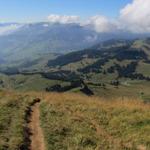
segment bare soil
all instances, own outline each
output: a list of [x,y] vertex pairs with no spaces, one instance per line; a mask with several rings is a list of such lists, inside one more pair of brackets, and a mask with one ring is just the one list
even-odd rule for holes
[[39,107],[40,103],[38,102],[34,104],[31,109],[31,114],[30,121],[28,127],[29,128],[31,133],[30,140],[31,141],[30,148],[28,149],[33,150],[45,150],[44,138],[43,134],[42,129],[40,126],[40,118],[39,120],[40,116]]

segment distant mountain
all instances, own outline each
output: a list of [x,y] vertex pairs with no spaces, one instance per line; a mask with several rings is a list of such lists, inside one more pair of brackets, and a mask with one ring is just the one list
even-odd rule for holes
[[41,57],[46,54],[52,54],[65,53],[79,50],[84,49],[101,42],[102,41],[113,39],[133,39],[139,37],[144,37],[148,35],[137,35],[129,33],[98,33],[96,32],[92,29],[86,26],[82,26],[78,24],[53,24],[45,22],[41,22],[43,23],[20,24],[14,23],[6,23],[0,24],[0,31],[6,34],[4,34],[0,36],[0,60],[1,64],[3,63],[7,63],[12,64],[12,62],[20,61],[23,62],[32,61]]
[[27,89],[33,90],[34,89],[40,89],[49,91],[54,90],[63,91],[73,86],[73,87],[77,85],[76,91],[79,87],[83,89],[83,85],[88,89],[93,91],[98,94],[100,91],[102,95],[113,94],[115,89],[116,93],[120,92],[116,89],[123,89],[123,95],[133,90],[136,91],[136,97],[140,91],[141,93],[142,87],[146,89],[145,92],[149,94],[147,88],[149,88],[150,80],[150,38],[145,39],[137,40],[121,40],[117,39],[109,40],[105,41],[88,48],[82,50],[59,55],[60,54],[53,54],[49,53],[40,55],[38,57],[32,56],[32,60],[27,60],[17,61],[11,64],[6,64],[2,56],[1,59],[0,71],[0,75],[1,79],[0,87],[5,88],[22,89],[26,90]]
[[18,23],[13,22],[10,22],[6,23],[0,23],[0,27],[1,27],[4,26],[2,27],[13,25],[21,25]]
[[23,24],[15,23],[0,23],[0,36],[3,36],[11,34],[16,31],[21,27],[23,26]]
[[48,65],[51,68],[57,68],[61,73],[61,70],[74,72],[84,78],[90,80],[94,80],[95,78],[95,81],[107,79],[108,81],[111,80],[117,80],[120,78],[128,78],[132,79],[149,80],[150,82],[150,70],[149,72],[150,66],[150,40],[148,37],[147,39],[141,40],[111,40],[104,42],[102,42],[88,49],[86,49],[82,51],[73,52],[62,56],[60,56],[53,60],[49,60]]
[[11,61],[15,60],[32,59],[33,56],[42,55],[48,53],[59,53],[70,52],[74,50],[77,50],[85,48],[90,46],[99,41],[99,36],[96,32],[83,27],[76,24],[58,24],[40,23],[36,23],[34,24],[28,24],[24,25],[15,32],[11,34],[3,36],[0,36],[0,55],[4,57],[3,58]]

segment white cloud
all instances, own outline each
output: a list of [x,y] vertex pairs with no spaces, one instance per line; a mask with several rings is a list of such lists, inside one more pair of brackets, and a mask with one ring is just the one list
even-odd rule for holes
[[89,36],[85,37],[85,41],[92,42],[96,41],[98,38],[98,36],[96,35],[92,35],[94,36]]
[[117,28],[117,27],[114,22],[109,20],[109,19],[104,16],[96,15],[98,16],[94,16],[88,19],[87,24],[88,25],[92,26],[97,32],[112,32],[116,30]]
[[120,15],[114,20],[112,20],[104,16],[99,15],[91,17],[86,20],[81,20],[79,16],[74,16],[60,15],[56,15],[52,14],[48,16],[48,18],[49,22],[56,23],[64,23],[62,24],[71,23],[78,23],[83,26],[88,26],[95,30],[96,31],[101,33],[102,32],[115,32],[128,31],[136,33],[150,33],[150,0],[133,0],[133,1],[120,10]]
[[48,27],[50,25],[48,24],[43,24],[43,27]]
[[125,6],[120,12],[120,19],[119,17],[120,24],[124,29],[128,29],[133,32],[150,32],[150,0],[133,0],[133,2]]
[[48,16],[48,21],[52,23],[60,23],[64,24],[73,23],[78,23],[80,19],[80,17],[76,16],[72,16],[62,15],[58,15],[52,14]]
[[8,34],[14,31],[15,31],[21,27],[21,25],[13,24],[9,24],[11,25],[4,25],[0,26],[0,35],[3,35]]
[[[68,16],[70,15],[64,15],[50,14],[48,17],[48,21],[51,23],[59,23],[66,24],[73,23],[77,23],[83,26],[88,26],[95,30],[96,31],[101,33],[104,32],[113,32],[130,31],[136,33],[150,33],[150,0],[133,0],[133,1],[120,10],[120,15],[115,19],[117,20],[112,20],[104,16],[98,15],[88,18],[86,19],[88,20],[80,20],[82,19],[78,16],[74,15]],[[20,25],[15,24],[11,24],[9,25],[4,26],[0,26],[0,35],[7,34],[12,32],[20,28]],[[47,27],[49,26],[49,24],[45,24],[42,26]],[[88,36],[89,40],[91,39]]]
[[127,4],[124,8],[120,10],[120,14],[116,20],[112,20],[107,18],[104,16],[100,16],[100,15],[89,18],[87,22],[98,32],[115,32],[128,31],[136,33],[150,33],[150,0],[133,0],[132,3]]
[[52,14],[48,16],[48,21],[52,23],[60,23],[64,24],[73,23],[77,23],[83,26],[87,26],[87,25],[91,27],[92,28],[93,28],[98,32],[107,32],[114,31],[116,27],[116,25],[104,16],[101,16],[99,15],[91,17],[86,20],[85,21],[81,20],[79,16],[74,16],[60,15],[56,15]]

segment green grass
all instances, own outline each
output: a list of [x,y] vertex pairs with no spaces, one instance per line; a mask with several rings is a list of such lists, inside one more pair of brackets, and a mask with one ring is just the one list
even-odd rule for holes
[[21,91],[45,91],[46,87],[52,86],[56,84],[67,84],[67,82],[60,81],[56,80],[50,80],[42,77],[42,76],[38,74],[36,75],[14,75],[7,77],[9,76],[4,75],[0,75],[1,80],[4,82],[1,86],[0,84],[1,89],[2,88]]
[[[120,80],[121,85],[117,88],[114,86],[110,85],[110,82],[118,75],[116,74],[109,74],[105,75],[101,74],[96,74],[92,73],[89,75],[93,78],[90,78],[89,82],[96,83],[105,83],[106,87],[106,89],[103,88],[103,87],[91,85],[89,84],[88,86],[92,89],[95,94],[95,95],[108,98],[115,97],[128,97],[141,98],[141,93],[144,93],[144,98],[145,96],[147,100],[148,99],[150,98],[149,90],[150,92],[150,82],[145,81],[135,80],[125,79],[125,78]],[[2,80],[4,82],[0,84],[0,88],[3,89],[3,88],[11,90],[14,89],[18,91],[45,91],[46,87],[52,86],[56,84],[66,85],[70,83],[58,80],[51,80],[44,78],[40,75],[36,74],[38,75],[30,75],[26,76],[22,75],[14,75],[9,77],[4,75],[0,75],[0,80]],[[74,92],[76,93],[81,91],[77,88],[70,91],[68,92]]]
[[150,129],[150,112],[149,105],[144,104],[137,100],[130,99],[119,100],[121,99],[111,101],[103,99],[92,97],[91,98],[84,96],[72,94],[50,94],[45,97],[45,101],[43,101],[40,108],[41,114],[41,122],[45,137],[47,149],[56,150],[105,150],[133,150],[150,149],[150,137],[149,133]]
[[41,126],[43,130],[46,146],[48,150],[108,150],[145,150],[150,149],[150,137],[149,133],[150,129],[150,105],[146,103],[139,99],[119,98],[114,98],[108,99],[97,97],[88,97],[80,94],[70,93],[61,93],[63,94],[52,93],[36,92],[20,93],[4,91],[0,91],[0,150],[16,150],[21,149],[22,146],[27,146],[25,138],[26,132],[25,130],[27,126],[26,113],[28,108],[33,101],[35,97],[41,98],[40,112],[40,116]]
[[137,68],[137,72],[140,73],[144,74],[146,76],[150,76],[150,64],[145,63],[141,62],[140,62]]
[[19,94],[16,94],[12,92],[2,92],[1,90],[0,95],[0,150],[17,150],[24,146],[26,147],[27,145],[25,142],[25,129],[27,124],[25,119],[26,113],[27,108],[32,101],[32,99],[27,96],[23,96]]
[[95,95],[108,98],[110,99],[111,98],[125,97],[140,98],[141,98],[141,94],[142,92],[145,97],[150,97],[149,90],[150,92],[150,82],[145,81],[141,81],[135,80],[136,81],[128,80],[122,80],[121,83],[122,84],[117,87],[119,88],[117,88],[109,83],[106,82],[106,87],[105,89],[102,87],[90,85],[88,86],[94,91]]
[[118,64],[121,66],[126,66],[132,62],[133,61],[129,60],[118,61],[115,59],[111,59],[106,63],[105,64],[103,67],[103,69],[105,69],[106,70],[112,66],[117,63]]
[[81,69],[87,66],[96,62],[98,60],[93,58],[94,59],[86,58],[85,58],[81,60],[76,62],[70,63],[66,65],[61,67],[61,69],[65,70],[78,71],[76,70]]

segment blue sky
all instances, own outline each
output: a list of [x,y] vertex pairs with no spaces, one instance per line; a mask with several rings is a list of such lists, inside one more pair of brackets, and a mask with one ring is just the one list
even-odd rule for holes
[[98,15],[103,15],[111,18],[115,18],[118,16],[121,9],[122,8],[129,3],[133,1],[131,0],[0,0],[0,23],[1,21],[14,22],[23,22],[42,21],[46,20],[46,19],[49,14],[70,15],[77,15],[84,18],[91,16]]

